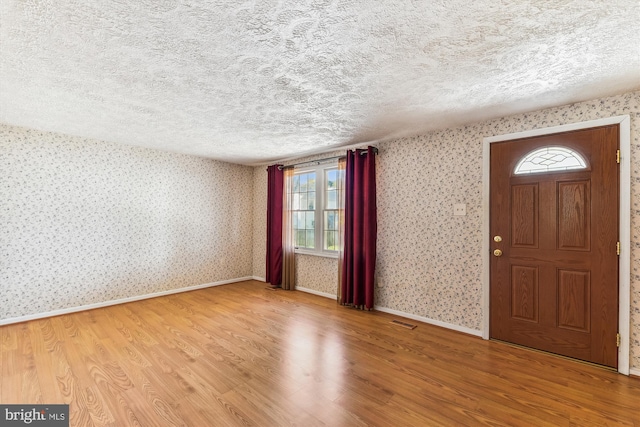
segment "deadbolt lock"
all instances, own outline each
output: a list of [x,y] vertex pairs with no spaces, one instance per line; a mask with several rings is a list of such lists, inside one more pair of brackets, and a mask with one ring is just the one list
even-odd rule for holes
[[496,237],[495,235],[493,239],[494,241],[495,242],[500,242],[502,241],[502,237],[498,235],[496,235]]
[[502,251],[499,249],[495,249],[493,252],[494,256],[498,257],[502,256]]

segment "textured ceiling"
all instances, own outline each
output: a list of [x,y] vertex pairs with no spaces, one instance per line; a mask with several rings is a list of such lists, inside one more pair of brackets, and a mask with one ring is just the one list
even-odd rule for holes
[[604,96],[640,88],[640,0],[546,0],[534,1],[512,0],[357,0],[347,1],[325,0],[171,1],[149,0],[1,0],[0,5],[0,122],[39,129],[196,155],[245,164],[264,162],[361,142],[387,139],[504,115]]

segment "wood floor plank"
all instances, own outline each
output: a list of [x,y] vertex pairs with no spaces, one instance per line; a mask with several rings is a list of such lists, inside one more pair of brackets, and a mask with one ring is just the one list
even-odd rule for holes
[[[313,413],[316,418],[327,426],[339,426],[362,427],[370,425],[350,408],[345,408],[336,402],[344,392],[337,389],[333,390],[334,394],[336,391],[338,395],[334,397],[326,395],[326,391],[320,391],[315,387],[309,387],[305,389],[299,390],[294,394],[289,397],[292,403],[305,410],[309,413]],[[323,407],[322,411],[317,410],[318,407]]]
[[0,395],[2,395],[2,403],[9,404],[14,404],[22,402],[21,389],[22,385],[19,364],[19,356],[17,350],[4,350],[3,355],[2,374],[2,381],[0,381]]
[[[71,366],[67,366],[64,375],[57,377],[59,387],[63,396],[63,402],[43,402],[46,403],[65,403],[69,404],[69,413],[70,425],[79,426],[85,426],[96,427],[86,404],[86,397],[85,393],[78,384],[78,378],[74,376]],[[29,403],[27,400],[21,403]]]
[[271,393],[270,390],[266,390],[253,387],[249,387],[245,384],[224,394],[223,398],[237,407],[241,407],[248,417],[253,420],[259,425],[287,426],[291,427],[298,426],[322,426],[325,424],[311,416],[301,408],[293,406],[288,399],[283,396]]
[[144,414],[156,424],[174,427],[182,427],[188,425],[173,405],[169,395],[152,380],[143,371],[135,371],[131,373],[135,387],[122,393],[132,405],[136,406],[136,416],[142,416],[141,412],[148,412]]
[[248,427],[257,427],[265,425],[263,422],[253,420],[246,414],[246,408],[240,409],[224,398],[223,396],[216,393],[212,393],[210,389],[201,388],[198,393],[187,396],[184,400],[188,402],[192,408],[197,408],[197,414],[190,410],[189,414],[198,418],[204,418],[207,422],[203,424],[191,424],[194,425],[208,425],[213,423],[217,426],[224,427],[235,427],[239,426]]
[[142,427],[146,424],[141,423],[141,422],[128,402],[121,393],[123,391],[118,389],[115,386],[107,382],[99,382],[97,387],[103,400],[103,403],[105,407],[109,408],[111,414],[114,419],[114,427],[123,425],[135,427]]
[[498,425],[519,426],[640,426],[640,379],[626,377],[601,368],[420,323],[412,331],[389,324],[396,316],[378,312],[364,312],[338,306],[335,301],[306,293],[267,290],[262,282],[250,281],[0,327],[0,403],[69,403],[71,426],[85,427],[146,426],[399,426]]
[[84,391],[86,407],[93,422],[96,427],[102,426],[105,427],[109,427],[114,426],[116,421],[111,412],[110,408],[105,403],[103,396],[97,391],[97,387],[88,387]]

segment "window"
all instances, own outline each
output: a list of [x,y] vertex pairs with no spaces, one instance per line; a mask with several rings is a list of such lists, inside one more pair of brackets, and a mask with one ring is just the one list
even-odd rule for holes
[[305,168],[295,172],[293,179],[292,192],[294,241],[296,246],[296,252],[328,256],[337,256],[339,241],[340,211],[342,200],[342,194],[339,184],[342,173],[334,163]]
[[314,172],[295,174],[293,180],[293,216],[294,240],[297,248],[315,249],[315,233],[316,179],[316,173]]
[[514,171],[515,175],[524,174],[557,171],[561,171],[575,169],[586,169],[586,163],[583,157],[575,151],[562,147],[557,146],[553,147],[546,147],[532,151],[522,158],[518,163]]

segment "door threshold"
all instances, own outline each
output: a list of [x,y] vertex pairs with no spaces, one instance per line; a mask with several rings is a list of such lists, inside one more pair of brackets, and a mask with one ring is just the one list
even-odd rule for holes
[[531,351],[556,357],[562,359],[576,362],[581,364],[590,366],[602,369],[613,372],[618,373],[617,368],[612,367],[591,362],[575,358],[570,357],[555,353],[526,346],[497,339],[493,338],[489,338],[490,341],[494,341],[500,343],[513,347]]

